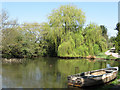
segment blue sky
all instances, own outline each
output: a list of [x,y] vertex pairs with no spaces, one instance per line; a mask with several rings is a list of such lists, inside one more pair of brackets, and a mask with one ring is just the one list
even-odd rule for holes
[[85,11],[86,21],[85,25],[89,24],[90,23],[95,23],[99,25],[105,25],[107,27],[108,31],[108,35],[111,36],[115,36],[117,31],[114,30],[118,21],[118,3],[116,2],[3,2],[1,7],[8,11],[10,19],[18,19],[18,22],[21,23],[27,22],[29,23],[36,22],[40,23],[49,21],[48,20],[47,17],[51,12],[53,9],[57,8],[61,5],[73,4],[74,5],[78,7],[76,8],[81,8],[84,13]]

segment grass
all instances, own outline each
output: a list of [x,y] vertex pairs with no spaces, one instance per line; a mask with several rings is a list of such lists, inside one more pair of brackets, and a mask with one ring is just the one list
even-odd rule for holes
[[116,59],[118,58],[111,56],[113,55],[109,55],[105,58],[108,59]]
[[100,53],[97,55],[96,54],[96,58],[106,58],[108,56],[104,54],[106,53],[102,52]]
[[111,84],[116,85],[120,84],[120,83],[117,78],[116,80],[112,81]]
[[105,55],[105,52],[103,52],[99,53],[97,56],[96,54],[96,58],[100,58],[111,59],[116,59],[118,58],[111,56],[113,55]]

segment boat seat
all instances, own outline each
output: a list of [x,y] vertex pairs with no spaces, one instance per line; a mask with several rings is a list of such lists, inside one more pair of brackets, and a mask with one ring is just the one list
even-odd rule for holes
[[114,70],[106,70],[106,73],[110,73]]

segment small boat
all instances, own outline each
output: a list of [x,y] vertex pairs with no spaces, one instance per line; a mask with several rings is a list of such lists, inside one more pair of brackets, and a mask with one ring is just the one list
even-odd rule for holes
[[117,77],[118,69],[118,67],[110,67],[108,68],[107,68],[96,70],[85,72],[72,75],[70,75],[66,78],[68,78],[68,87],[69,85],[72,86],[70,85],[80,87],[92,86],[102,84],[104,84],[113,80]]

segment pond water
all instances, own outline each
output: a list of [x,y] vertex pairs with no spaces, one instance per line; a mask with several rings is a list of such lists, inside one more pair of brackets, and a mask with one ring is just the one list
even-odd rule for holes
[[72,74],[79,73],[87,71],[99,69],[104,68],[106,68],[106,64],[110,64],[112,66],[119,66],[119,64],[118,62],[110,61],[97,61],[93,60],[79,59],[66,59],[50,58],[46,57],[48,58],[37,58],[32,60],[28,60],[26,63],[20,64],[2,64],[2,87],[5,88],[68,88],[67,83],[67,76]]

